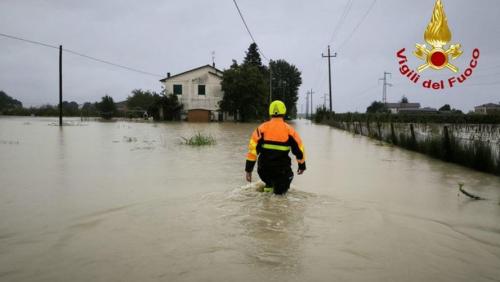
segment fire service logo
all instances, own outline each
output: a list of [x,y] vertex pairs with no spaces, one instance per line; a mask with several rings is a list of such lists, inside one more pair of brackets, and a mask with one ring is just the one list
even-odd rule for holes
[[[424,35],[424,40],[429,44],[429,48],[424,44],[417,43],[413,55],[424,62],[414,70],[407,65],[408,59],[405,54],[406,48],[400,50],[396,53],[400,66],[399,70],[402,75],[407,77],[412,82],[416,84],[421,83],[422,87],[437,90],[442,90],[448,88],[452,88],[463,83],[472,75],[474,70],[477,66],[480,53],[479,49],[475,48],[472,53],[472,56],[466,69],[461,74],[459,68],[452,62],[462,55],[461,45],[457,43],[446,46],[451,42],[452,36],[441,0],[436,0],[431,20],[426,29]],[[450,71],[456,75],[452,76],[445,80],[422,79],[420,74],[428,69],[439,71]]]

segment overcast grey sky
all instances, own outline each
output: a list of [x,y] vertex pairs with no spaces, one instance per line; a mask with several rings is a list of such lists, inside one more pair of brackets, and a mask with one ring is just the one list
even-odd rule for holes
[[[238,0],[239,5],[254,36],[262,51],[268,58],[285,60],[297,66],[302,73],[303,83],[300,92],[299,110],[303,107],[305,92],[313,88],[315,105],[323,103],[323,94],[328,92],[327,60],[320,58],[329,42],[338,55],[333,61],[333,102],[335,112],[364,111],[373,100],[381,100],[382,85],[378,81],[384,71],[392,72],[393,87],[388,90],[388,101],[398,101],[404,94],[413,102],[419,102],[424,106],[439,107],[446,103],[466,111],[479,104],[500,101],[500,22],[500,0],[443,0],[453,38],[451,43],[461,43],[464,54],[453,62],[463,71],[476,47],[482,51],[478,67],[465,84],[451,90],[441,91],[424,90],[420,85],[415,85],[399,74],[395,52],[406,46],[410,67],[416,68],[421,62],[411,54],[416,43],[424,43],[423,34],[430,18],[435,0],[378,0],[354,34],[350,35],[374,0],[354,0],[351,9],[332,42],[330,38],[349,0],[317,0],[313,1],[283,0]],[[204,1],[200,0],[122,1],[88,0],[84,1],[0,0],[0,32],[56,45],[110,61],[158,74],[175,73],[211,63],[211,52],[215,51],[217,68],[228,68],[233,58],[241,62],[251,41],[231,0]],[[58,50],[43,47],[0,37],[0,88],[27,105],[56,104],[58,97]],[[160,91],[161,87],[158,78],[131,72],[95,62],[69,54],[64,54],[64,99],[80,102],[97,101],[106,93],[118,101],[125,99],[132,89],[139,88]],[[423,78],[446,79],[453,74],[445,70],[439,72],[431,70],[424,73]]]

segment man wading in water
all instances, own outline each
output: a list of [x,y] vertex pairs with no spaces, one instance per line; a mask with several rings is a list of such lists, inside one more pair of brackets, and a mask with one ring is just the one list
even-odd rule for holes
[[252,172],[258,157],[258,175],[266,185],[263,192],[273,192],[276,194],[285,194],[288,190],[294,175],[291,169],[291,160],[289,156],[290,149],[296,157],[298,164],[298,169],[297,173],[300,175],[306,170],[304,147],[300,137],[293,127],[284,122],[284,118],[286,111],[285,105],[282,101],[276,100],[271,103],[269,110],[270,120],[262,124],[253,132],[250,140],[245,169],[246,173],[246,181],[251,182],[252,176]]

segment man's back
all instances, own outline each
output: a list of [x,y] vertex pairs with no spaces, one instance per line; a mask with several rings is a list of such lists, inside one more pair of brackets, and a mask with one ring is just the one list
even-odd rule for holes
[[275,193],[280,194],[286,193],[293,178],[293,173],[291,170],[291,160],[289,156],[290,150],[296,156],[299,168],[297,173],[301,175],[306,168],[304,147],[301,139],[297,132],[283,120],[287,109],[281,101],[274,101],[270,107],[270,115],[273,117],[268,121],[260,125],[252,134],[249,144],[245,169],[247,181],[251,181],[251,174],[258,158],[258,172],[261,179],[265,182],[267,187],[273,187]]

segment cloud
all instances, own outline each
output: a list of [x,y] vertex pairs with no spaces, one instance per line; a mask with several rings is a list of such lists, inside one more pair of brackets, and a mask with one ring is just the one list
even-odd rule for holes
[[[426,106],[440,107],[445,102],[468,111],[476,104],[500,100],[496,90],[499,85],[466,86],[456,90],[439,93],[425,91],[408,83],[399,75],[395,52],[404,46],[411,50],[416,42],[423,42],[423,33],[432,12],[434,0],[417,1],[379,0],[356,32],[351,36],[351,32],[365,13],[372,1],[354,1],[352,8],[338,34],[336,42],[328,42],[347,1],[287,1],[239,0],[239,5],[260,47],[267,57],[274,59],[283,58],[302,70],[303,80],[301,95],[305,96],[306,89],[313,89],[317,94],[315,101],[322,104],[322,94],[328,92],[327,63],[321,56],[329,43],[339,56],[333,60],[333,102],[335,111],[364,111],[371,101],[381,98],[381,88],[375,87],[384,70],[392,72],[394,87],[389,89],[389,100],[397,100],[403,95]],[[159,74],[176,73],[211,62],[211,52],[216,51],[216,65],[221,68],[228,68],[233,58],[241,62],[250,40],[231,1],[176,1],[21,1],[5,0],[0,2],[0,32],[58,45],[96,57]],[[0,37],[0,88],[29,106],[57,102],[57,51]],[[494,71],[500,72],[500,35],[500,26],[495,22],[500,12],[500,2],[493,0],[470,1],[464,0],[443,0],[453,34],[453,40],[462,44],[465,53],[460,64],[465,66],[468,53],[475,47],[481,48],[482,54],[478,70],[467,84],[478,84],[500,82]],[[161,86],[157,78],[126,71],[71,55],[64,54],[64,83],[65,99],[81,102],[98,100],[107,93],[119,101],[125,99],[132,89],[143,88],[159,91]],[[342,50],[336,50],[339,44],[350,37]]]

